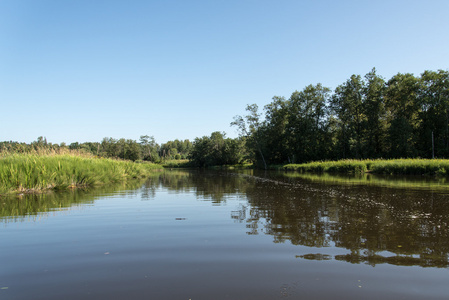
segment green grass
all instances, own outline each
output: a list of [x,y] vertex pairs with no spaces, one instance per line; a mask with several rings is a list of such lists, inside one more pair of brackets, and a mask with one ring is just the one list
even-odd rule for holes
[[162,166],[165,168],[186,168],[191,167],[190,164],[189,160],[185,159],[180,159],[178,160],[175,159],[171,160],[167,160],[162,163]]
[[343,173],[362,174],[368,172],[378,174],[418,175],[437,175],[444,176],[449,175],[449,160],[437,159],[395,159],[393,160],[344,160],[336,161],[314,162],[303,164],[290,164],[282,166],[281,169],[302,172],[311,172],[320,173],[324,172],[335,173]]
[[444,177],[429,177],[425,178],[412,176],[405,176],[399,175],[395,176],[391,175],[384,175],[365,173],[356,175],[323,173],[319,174],[315,173],[308,173],[288,172],[283,175],[288,178],[299,178],[314,182],[329,183],[343,185],[360,185],[379,186],[396,188],[409,189],[434,190],[441,190],[448,191],[449,189],[448,178]]
[[64,154],[41,155],[35,154],[8,154],[0,157],[0,194],[13,193],[21,193],[38,192],[48,190],[57,190],[100,185],[125,181],[129,179],[145,177],[154,169],[161,169],[160,165],[142,163],[142,164],[124,161],[110,159],[98,158],[92,156]]

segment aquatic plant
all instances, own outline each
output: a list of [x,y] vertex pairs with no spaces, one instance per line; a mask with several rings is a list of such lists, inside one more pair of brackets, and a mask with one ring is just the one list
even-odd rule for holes
[[71,188],[83,186],[90,186],[121,182],[128,179],[144,177],[152,170],[157,169],[161,169],[161,166],[148,163],[135,163],[128,161],[101,158],[85,155],[61,154],[47,154],[43,155],[33,154],[12,154],[0,157],[0,194],[15,192],[23,193],[28,192],[37,192],[52,189],[54,190]]
[[379,174],[417,175],[435,175],[446,176],[449,172],[449,160],[441,159],[396,159],[392,160],[346,160],[334,161],[314,162],[302,164],[290,164],[282,166],[281,169],[302,172],[315,172],[320,173],[324,172],[343,173],[365,173],[367,172]]

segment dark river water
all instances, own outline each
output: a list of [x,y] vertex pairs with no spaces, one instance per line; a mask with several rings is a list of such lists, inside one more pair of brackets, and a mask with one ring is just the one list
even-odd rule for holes
[[431,299],[449,299],[449,184],[443,179],[363,176],[359,177],[247,171],[184,171],[178,170],[154,174],[148,181],[101,189],[54,194],[0,198],[0,299],[192,299]]

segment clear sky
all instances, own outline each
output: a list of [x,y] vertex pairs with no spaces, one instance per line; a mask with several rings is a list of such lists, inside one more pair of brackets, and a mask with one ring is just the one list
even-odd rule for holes
[[98,141],[105,137],[139,139],[140,135],[153,135],[159,144],[174,139],[192,139],[223,130],[230,137],[236,137],[235,129],[229,126],[235,115],[244,115],[246,104],[257,103],[261,109],[275,96],[289,97],[294,90],[302,90],[306,85],[320,83],[332,89],[346,81],[352,74],[365,75],[375,66],[379,75],[388,78],[398,73],[412,73],[418,76],[425,70],[449,69],[449,1],[423,0],[290,1],[286,0],[167,1],[59,0],[0,0],[0,141],[30,142],[43,135],[52,143]]

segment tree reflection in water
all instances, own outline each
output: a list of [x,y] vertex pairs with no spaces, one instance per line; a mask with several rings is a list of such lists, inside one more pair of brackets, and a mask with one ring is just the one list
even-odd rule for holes
[[[247,233],[251,235],[264,234],[272,236],[275,243],[289,242],[294,245],[299,245],[322,249],[312,249],[318,253],[298,254],[299,259],[328,260],[333,259],[352,263],[373,265],[384,264],[430,267],[448,267],[449,239],[448,227],[449,217],[449,200],[445,190],[440,187],[434,191],[432,188],[411,190],[409,184],[403,188],[370,185],[315,181],[283,173],[246,171],[242,173],[219,171],[185,171],[175,170],[156,174],[144,183],[140,182],[110,188],[115,191],[121,190],[125,193],[140,194],[142,200],[151,200],[155,195],[157,189],[161,187],[173,193],[194,192],[199,200],[210,201],[214,205],[221,205],[229,199],[237,199],[241,200],[237,210],[233,211],[230,217],[236,222],[246,223]],[[25,196],[18,198],[2,198],[1,214],[0,218],[1,222],[11,222],[36,216],[40,213],[73,206],[92,203],[97,197],[109,193],[108,189],[99,189],[92,191],[82,191],[60,194]],[[349,253],[341,255],[341,249],[346,249]]]
[[293,244],[317,248],[332,247],[347,249],[350,253],[343,255],[333,255],[321,253],[312,253],[298,256],[298,258],[324,260],[332,259],[354,263],[362,263],[373,265],[386,263],[397,265],[432,267],[448,267],[449,239],[448,229],[449,213],[449,199],[441,189],[411,190],[409,184],[406,189],[362,184],[346,185],[339,183],[313,182],[276,173],[267,172],[259,174],[248,171],[244,174],[220,172],[197,171],[199,172],[179,172],[174,176],[167,173],[160,178],[164,187],[177,191],[194,189],[199,198],[219,204],[226,201],[227,197],[246,197],[247,204],[240,204],[239,209],[231,213],[231,218],[237,222],[245,222],[250,235],[263,234],[272,235],[274,243],[283,243],[288,241]]

